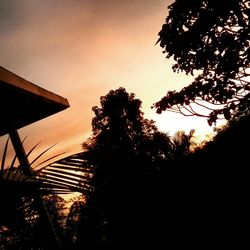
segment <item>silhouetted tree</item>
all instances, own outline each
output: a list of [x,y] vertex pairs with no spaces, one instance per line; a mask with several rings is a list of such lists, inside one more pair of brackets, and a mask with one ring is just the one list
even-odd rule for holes
[[183,131],[177,131],[173,137],[171,139],[173,147],[172,154],[173,154],[172,159],[175,160],[185,157],[191,153],[192,149],[192,147],[195,147],[195,142],[193,141],[192,140],[194,136],[195,130],[193,129],[188,133],[190,134],[187,134]]
[[198,116],[207,116],[209,124],[215,123],[220,116],[228,119],[238,111],[244,112],[249,110],[250,96],[250,86],[248,78],[250,74],[249,64],[250,56],[250,2],[247,0],[222,0],[218,1],[214,0],[177,0],[169,6],[169,13],[159,33],[159,38],[160,46],[165,49],[163,52],[167,54],[167,58],[173,57],[176,62],[172,67],[175,72],[183,71],[187,74],[193,74],[195,71],[199,74],[191,84],[178,92],[174,91],[169,91],[166,96],[154,105],[158,113],[167,110],[181,113],[187,116],[197,115]]
[[[107,95],[100,98],[101,108],[93,107],[93,109],[95,116],[92,121],[93,134],[86,143],[82,144],[85,151],[85,158],[94,165],[99,167],[95,177],[95,178],[104,170],[103,174],[112,175],[117,173],[124,164],[128,167],[133,165],[133,169],[127,169],[123,174],[130,172],[136,174],[137,169],[141,169],[141,166],[133,163],[141,157],[147,157],[148,166],[161,159],[163,160],[170,156],[170,147],[171,149],[170,139],[166,134],[159,132],[153,121],[145,119],[141,110],[141,101],[135,98],[135,94],[128,94],[124,88],[120,88],[114,91],[110,91]],[[106,170],[106,164],[110,165]],[[144,172],[147,166],[143,166]],[[106,178],[102,178],[102,180],[106,180]]]
[[[132,94],[127,93],[124,88],[120,88],[100,98],[101,106],[92,107],[95,115],[92,121],[93,134],[83,145],[84,150],[82,154],[84,164],[92,170],[93,175],[89,183],[93,188],[93,192],[86,196],[86,203],[82,201],[75,201],[70,210],[67,221],[67,239],[73,243],[67,247],[77,249],[122,249],[130,247],[150,247],[155,250],[164,243],[168,246],[172,246],[177,243],[176,235],[179,231],[175,225],[179,214],[178,206],[180,197],[184,196],[181,192],[182,186],[186,190],[183,180],[187,176],[185,172],[180,178],[180,169],[187,169],[185,161],[190,152],[194,130],[187,135],[183,132],[179,132],[172,138],[158,130],[153,121],[145,119],[141,110],[141,101]],[[178,161],[173,160],[178,157]]]
[[[84,237],[85,240],[87,237],[86,232],[80,231],[79,233],[79,228],[84,229],[81,225],[78,224],[82,223],[85,224],[85,214],[86,214],[85,209],[86,205],[85,201],[85,197],[81,196],[74,198],[74,200],[71,206],[70,207],[68,215],[66,221],[66,232],[65,243],[65,248],[68,247],[69,249],[73,249],[77,248],[77,242],[79,241],[79,237]],[[88,227],[85,225],[85,228]]]
[[139,244],[145,237],[148,241],[152,236],[153,223],[155,227],[156,225],[153,219],[157,211],[152,207],[157,206],[154,202],[154,194],[158,188],[155,180],[153,176],[159,175],[160,169],[168,159],[172,158],[172,145],[170,139],[166,134],[159,132],[153,121],[145,119],[141,110],[141,101],[135,98],[135,94],[128,94],[124,88],[120,88],[114,91],[110,91],[107,95],[100,98],[101,107],[92,107],[95,115],[92,121],[93,135],[82,145],[85,151],[84,158],[89,164],[95,166],[96,171],[93,177],[93,185],[95,189],[93,196],[89,198],[86,205],[85,212],[84,223],[80,223],[82,232],[86,232],[82,236],[85,240],[85,248],[87,243],[91,248],[101,249],[101,246],[108,249],[114,247],[120,249],[124,245]]
[[[8,192],[5,191],[6,196],[1,193],[5,204],[1,207],[5,207],[5,209],[1,209],[1,227],[5,233],[1,233],[0,242],[0,249],[18,249],[45,248],[51,246],[51,239],[47,236],[48,230],[42,218],[39,213],[39,206],[38,206],[34,196],[33,197],[30,191],[30,194],[25,196],[24,195],[20,197],[20,190],[13,189],[9,186]],[[55,195],[50,195],[48,196],[44,196],[43,199],[44,203],[46,203],[46,207],[54,229],[56,230],[55,235],[62,236],[63,231],[62,224],[60,224],[63,207],[62,206],[62,199]]]
[[49,195],[43,196],[43,200],[44,204],[46,207],[48,215],[50,218],[51,223],[53,223],[54,227],[53,227],[56,232],[55,233],[56,236],[60,238],[61,242],[63,239],[64,232],[65,226],[65,221],[66,217],[65,213],[66,207],[66,201],[60,196],[55,194],[51,194]]
[[231,119],[227,125],[218,130],[217,134],[212,140],[208,142],[201,148],[197,148],[193,155],[190,157],[189,162],[192,166],[189,171],[194,173],[188,176],[189,181],[195,184],[196,188],[192,190],[197,200],[193,202],[199,207],[199,211],[194,210],[196,214],[191,213],[193,218],[192,223],[197,226],[187,230],[196,234],[203,244],[207,241],[206,246],[215,244],[227,247],[241,248],[247,243],[248,239],[246,227],[246,219],[248,215],[246,198],[248,195],[248,161],[247,157],[249,149],[250,133],[249,134],[250,114],[232,119]]

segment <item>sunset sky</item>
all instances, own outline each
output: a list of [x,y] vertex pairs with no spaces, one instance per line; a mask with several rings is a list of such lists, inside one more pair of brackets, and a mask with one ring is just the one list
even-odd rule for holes
[[[0,3],[0,62],[1,66],[33,83],[67,98],[72,107],[55,115],[28,126],[19,131],[22,138],[28,136],[25,147],[29,148],[37,142],[41,140],[40,151],[54,144],[59,143],[51,152],[53,153],[66,150],[68,154],[80,151],[82,142],[91,135],[92,106],[99,105],[99,97],[105,95],[110,91],[124,86],[127,91],[135,93],[137,98],[142,99],[145,118],[155,119],[159,128],[172,134],[178,130],[188,131],[193,128],[197,130],[197,134],[212,132],[205,118],[188,118],[166,112],[162,115],[157,115],[151,105],[162,98],[168,90],[178,90],[189,84],[192,79],[184,74],[173,74],[171,67],[174,62],[166,59],[160,47],[154,45],[158,38],[157,35],[167,15],[167,7],[171,1],[159,0],[136,0],[130,1],[116,0],[3,0]],[[1,137],[0,142],[4,141],[7,137]]]

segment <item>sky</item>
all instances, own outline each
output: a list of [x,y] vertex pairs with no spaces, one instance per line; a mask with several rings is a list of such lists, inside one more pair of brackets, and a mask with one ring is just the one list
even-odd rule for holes
[[[142,109],[146,118],[155,120],[159,129],[172,135],[178,130],[188,131],[193,128],[197,130],[197,135],[211,133],[213,128],[208,126],[205,118],[188,118],[168,112],[159,115],[150,107],[158,101],[170,90],[179,90],[190,83],[193,78],[182,74],[172,73],[173,60],[165,58],[161,48],[155,44],[158,38],[158,34],[167,14],[167,6],[173,1],[159,0],[136,0],[130,1],[114,0],[0,0],[0,65],[10,71],[48,90],[67,98],[70,104],[70,108],[19,130],[21,138],[28,136],[24,145],[26,150],[41,141],[37,150],[40,152],[52,145],[58,143],[47,155],[65,151],[67,155],[81,151],[81,145],[91,134],[91,120],[94,115],[91,108],[99,104],[100,96],[104,96],[111,90],[123,87],[130,93],[134,93],[143,103]],[[0,138],[2,144],[6,140],[6,136]],[[33,154],[39,154],[36,150]]]

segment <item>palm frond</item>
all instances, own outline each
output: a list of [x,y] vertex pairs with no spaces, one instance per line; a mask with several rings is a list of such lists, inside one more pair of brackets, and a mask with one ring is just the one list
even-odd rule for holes
[[[93,175],[94,171],[93,167],[89,165],[87,161],[84,160],[83,153],[74,154],[56,161],[36,170],[37,167],[48,162],[62,154],[62,153],[53,156],[45,160],[37,166],[33,167],[34,163],[49,150],[56,145],[56,144],[43,151],[29,164],[32,169],[32,175],[30,176],[24,174],[19,164],[15,166],[17,155],[15,155],[9,167],[6,165],[6,161],[9,139],[8,139],[5,145],[1,163],[0,188],[1,194],[8,198],[10,202],[3,207],[6,211],[10,211],[9,215],[3,221],[1,217],[1,226],[18,224],[19,226],[21,219],[26,224],[12,229],[16,234],[20,228],[25,227],[32,235],[32,226],[36,224],[37,218],[41,218],[41,222],[47,215],[52,232],[55,232],[53,223],[46,211],[46,205],[44,205],[41,196],[53,194],[67,194],[75,192],[79,192],[86,196],[93,192],[93,188],[90,181]],[[31,155],[34,150],[40,144],[38,143],[30,149],[26,155],[27,157]],[[18,220],[15,214],[21,213]],[[21,233],[19,239],[23,238]],[[0,241],[0,249],[1,247],[1,239]],[[45,210],[46,215],[43,214]],[[22,143],[25,141],[25,138]]]
[[61,159],[54,162],[42,168],[37,171],[37,177],[43,184],[43,191],[45,186],[47,188],[55,189],[57,193],[64,192],[80,192],[88,196],[94,189],[91,184],[91,179],[94,172],[94,168],[90,166],[86,160],[84,160],[84,154],[81,152]]
[[[94,189],[91,183],[91,179],[95,171],[94,167],[89,164],[84,158],[84,152],[74,154],[60,159],[54,162],[42,167],[37,170],[38,167],[65,153],[60,153],[49,158],[43,161],[39,164],[33,168],[33,164],[39,159],[47,152],[57,144],[53,145],[42,152],[30,163],[30,165],[33,171],[33,176],[28,176],[22,173],[20,166],[14,167],[17,156],[15,155],[9,167],[5,167],[5,161],[7,153],[9,138],[5,145],[1,165],[1,174],[0,176],[2,181],[4,180],[7,186],[7,182],[11,185],[17,186],[21,185],[23,186],[22,190],[32,189],[32,186],[39,189],[41,194],[47,194],[51,193],[62,194],[74,192],[79,192],[85,195],[89,195]],[[28,157],[40,143],[40,141],[28,151],[27,156]],[[25,138],[22,143],[27,139]]]
[[[59,153],[49,158],[48,158],[37,165],[36,166],[32,166],[33,170],[35,170],[46,163],[47,162],[51,161],[51,160],[56,158],[66,153],[67,152],[61,152],[63,153]],[[47,167],[46,165],[45,167],[41,167],[39,170],[40,170]]]
[[32,166],[33,163],[35,162],[48,151],[56,145],[57,144],[55,144],[51,146],[38,155],[30,164]]
[[30,157],[29,156],[34,150],[41,142],[39,142],[33,146],[28,152],[26,155],[26,157]]

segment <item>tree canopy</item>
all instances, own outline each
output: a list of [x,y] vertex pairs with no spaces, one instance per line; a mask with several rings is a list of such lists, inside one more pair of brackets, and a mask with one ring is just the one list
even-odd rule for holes
[[187,74],[193,74],[196,70],[198,75],[192,83],[180,91],[169,91],[166,96],[154,105],[158,113],[168,110],[181,113],[187,116],[195,115],[208,117],[209,124],[215,123],[218,118],[223,118],[230,119],[232,115],[239,112],[243,113],[249,110],[250,98],[250,86],[248,78],[250,75],[249,63],[250,59],[250,0],[192,0],[188,1],[184,0],[177,0],[168,7],[169,11],[167,18],[160,31],[158,41],[166,54],[167,59],[173,57],[176,63],[171,68],[176,72],[184,71]]
[[148,221],[155,215],[149,209],[153,204],[155,198],[151,197],[152,205],[148,204],[148,197],[155,193],[157,184],[154,184],[153,177],[159,175],[161,167],[165,166],[166,160],[172,157],[172,149],[173,145],[168,135],[159,131],[152,120],[145,119],[141,110],[141,101],[135,97],[134,93],[128,93],[123,87],[115,90],[111,90],[108,94],[100,98],[100,106],[93,107],[94,117],[92,120],[92,135],[87,142],[83,143],[84,155],[84,159],[96,169],[93,178],[93,184],[95,191],[86,203],[85,216],[87,220],[78,222],[81,228],[79,232],[83,231],[87,232],[84,237],[78,237],[79,241],[83,241],[87,242],[86,235],[89,235],[88,241],[92,244],[96,244],[100,238],[100,229],[114,243],[119,250],[126,241],[129,246],[133,241],[140,242],[139,237],[143,235],[138,228],[142,231],[143,224],[150,232]]
[[101,107],[94,106],[92,109],[95,115],[92,121],[92,131],[93,133],[89,140],[82,145],[85,150],[85,159],[92,161],[93,165],[98,165],[100,169],[98,171],[103,168],[108,159],[109,169],[114,163],[117,169],[124,164],[132,166],[127,161],[135,162],[136,159],[142,159],[142,157],[146,157],[148,162],[152,163],[160,159],[165,159],[168,155],[170,151],[169,148],[171,147],[170,138],[165,134],[159,131],[152,120],[145,119],[141,110],[141,101],[135,98],[133,93],[128,94],[124,88],[118,88],[120,89],[110,91],[107,95],[100,98]]

